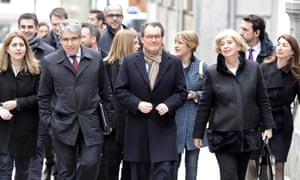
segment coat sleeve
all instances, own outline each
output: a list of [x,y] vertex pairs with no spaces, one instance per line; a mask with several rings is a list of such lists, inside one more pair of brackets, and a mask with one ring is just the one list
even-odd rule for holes
[[112,99],[112,92],[108,77],[105,66],[102,60],[102,59],[98,62],[100,63],[99,76],[99,93],[101,100],[102,104],[103,103],[105,111],[108,113],[110,124],[110,125],[113,129],[115,126],[115,121],[113,120],[117,119],[115,117],[114,107]]
[[127,110],[133,114],[136,114],[138,111],[138,105],[141,100],[140,98],[139,98],[135,95],[129,90],[130,79],[128,77],[129,71],[130,71],[128,67],[128,61],[126,60],[130,60],[125,57],[119,71],[115,84],[115,94],[121,104],[126,107]]
[[257,77],[258,79],[256,89],[257,87],[257,95],[256,100],[258,107],[260,111],[261,121],[264,130],[265,129],[271,129],[276,127],[273,119],[271,105],[270,106],[270,101],[268,96],[266,87],[264,81],[262,71],[260,67],[258,65],[257,67]]
[[37,99],[38,99],[39,108],[40,116],[41,121],[45,123],[48,126],[50,123],[52,109],[51,108],[51,102],[53,90],[53,84],[51,76],[51,74],[49,71],[47,61],[43,61],[42,69],[41,72],[40,81]]
[[203,92],[202,96],[199,101],[197,108],[196,116],[195,119],[195,123],[193,133],[193,138],[203,138],[207,122],[208,122],[209,118],[213,105],[214,98],[212,86],[212,80],[209,75],[209,73],[206,73],[206,74],[203,81]]

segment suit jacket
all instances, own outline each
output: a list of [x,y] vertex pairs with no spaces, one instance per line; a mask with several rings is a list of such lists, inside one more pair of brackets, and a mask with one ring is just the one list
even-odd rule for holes
[[0,154],[6,154],[9,150],[12,155],[16,157],[31,157],[35,156],[39,119],[37,98],[37,94],[39,83],[39,75],[34,75],[26,74],[21,72],[15,77],[12,69],[9,64],[8,70],[0,73],[0,102],[17,99],[17,108],[10,112],[13,113],[13,117],[10,121],[0,119]]
[[[153,90],[150,89],[148,77],[145,66],[144,54],[140,52],[126,56],[120,69],[115,86],[115,92],[121,104],[123,104],[128,110],[128,116],[125,127],[124,154],[124,159],[128,161],[143,162],[152,162],[173,161],[177,161],[176,135],[175,114],[176,109],[181,106],[186,98],[186,85],[182,65],[180,59],[164,51],[162,52],[162,61],[160,64],[158,75]],[[153,103],[153,110],[147,114],[140,112],[137,107],[141,101],[147,101]],[[155,108],[159,103],[165,103],[169,109],[168,113],[162,116],[159,115]]]
[[43,61],[39,92],[38,97],[41,119],[50,127],[50,131],[55,138],[63,143],[70,145],[75,145],[79,130],[81,130],[87,145],[95,145],[103,142],[102,130],[100,120],[98,103],[101,100],[107,112],[112,115],[113,111],[113,107],[111,99],[112,95],[105,70],[101,55],[95,51],[81,46],[81,60],[80,60],[78,72],[76,73],[72,65],[66,56],[64,50],[60,49],[52,53],[45,57],[45,61]]

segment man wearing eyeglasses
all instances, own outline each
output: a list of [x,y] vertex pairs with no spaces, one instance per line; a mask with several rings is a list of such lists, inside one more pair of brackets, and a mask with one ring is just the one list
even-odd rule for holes
[[113,39],[115,35],[119,30],[123,28],[125,29],[127,28],[126,26],[122,24],[123,18],[123,11],[122,7],[118,4],[112,4],[108,6],[104,9],[104,11],[106,27],[101,33],[100,41],[99,45],[104,51],[109,52]]
[[62,48],[46,56],[43,62],[38,97],[41,118],[49,128],[49,132],[56,152],[58,176],[58,180],[95,180],[98,173],[98,167],[103,141],[103,131],[101,128],[98,104],[100,101],[104,104],[104,108],[108,114],[109,118],[112,118],[113,111],[112,94],[101,55],[97,51],[81,46],[81,26],[79,22],[68,18],[59,25],[59,36]]
[[163,47],[164,29],[160,22],[152,22],[141,25],[141,40],[144,46],[139,52],[125,56],[118,75],[115,85],[115,93],[120,103],[127,108],[125,125],[124,150],[124,160],[130,163],[131,176],[131,180],[173,180],[174,176],[175,166],[177,159],[177,151],[175,113],[176,109],[183,104],[187,96],[185,79],[181,61],[178,57],[172,55],[165,51]]

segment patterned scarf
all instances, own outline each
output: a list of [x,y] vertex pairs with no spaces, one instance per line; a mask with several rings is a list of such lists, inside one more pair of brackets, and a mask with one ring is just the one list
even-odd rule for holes
[[153,90],[155,82],[156,79],[159,71],[159,64],[161,63],[162,55],[162,51],[161,49],[157,55],[154,55],[150,53],[150,52],[143,48],[144,58],[146,63],[150,65],[151,65],[151,67],[149,75],[150,86],[151,90]]

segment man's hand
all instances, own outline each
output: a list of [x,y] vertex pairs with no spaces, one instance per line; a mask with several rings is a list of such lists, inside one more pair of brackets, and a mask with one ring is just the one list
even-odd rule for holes
[[158,105],[157,105],[155,109],[156,109],[161,116],[165,115],[169,110],[167,106],[165,105],[167,104],[161,103]]
[[141,101],[138,105],[138,109],[143,113],[147,114],[147,113],[151,112],[153,107],[151,103],[143,101]]

